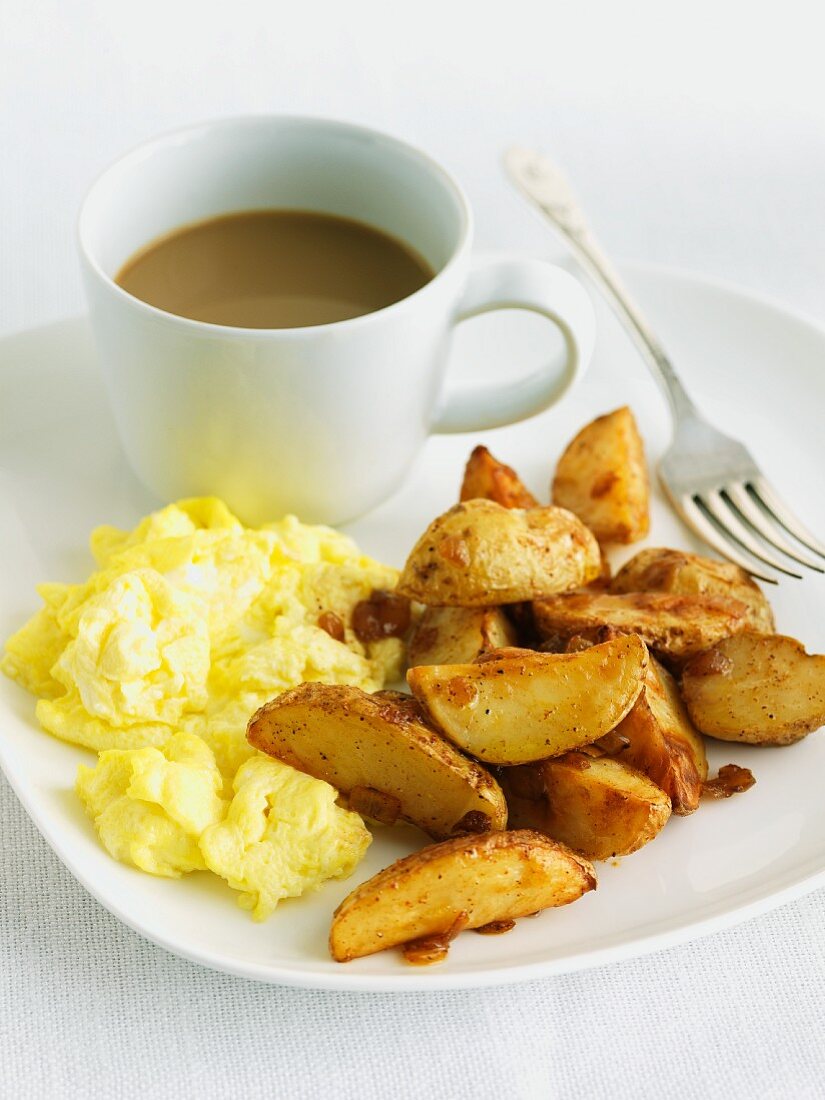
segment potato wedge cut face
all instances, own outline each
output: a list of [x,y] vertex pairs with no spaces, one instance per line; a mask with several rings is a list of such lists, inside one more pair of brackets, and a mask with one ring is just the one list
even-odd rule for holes
[[408,670],[408,683],[436,727],[464,751],[486,763],[511,765],[544,759],[590,743],[614,728],[627,714],[640,693],[648,661],[648,650],[639,637],[629,635],[576,654],[531,653],[462,665],[424,666]]
[[480,445],[474,448],[466,465],[460,493],[460,501],[465,502],[472,499],[489,499],[506,508],[532,508],[538,506],[538,502],[525,486],[512,468],[498,461],[486,447]]
[[791,637],[745,632],[723,641],[687,664],[682,674],[682,693],[691,719],[702,732],[721,740],[780,745],[793,743],[825,724],[825,656],[807,654],[802,645]]
[[692,813],[698,807],[704,782],[709,771],[703,738],[690,719],[674,679],[655,659],[651,659],[646,675],[644,687],[632,710],[617,728],[616,733],[628,739],[628,745],[620,751],[619,760],[644,773],[670,797],[674,813],[681,815]]
[[429,606],[479,607],[527,601],[587,584],[598,576],[600,569],[599,545],[584,525],[573,514],[557,508],[509,509],[488,500],[472,500],[455,506],[432,523],[413,549],[403,571],[396,591]]
[[[645,775],[624,763],[607,757],[593,758],[573,752],[554,759],[518,768],[501,770],[501,781],[508,803],[511,827],[526,827],[538,829],[592,860],[601,860],[632,853],[654,838],[665,825],[671,814],[671,803],[667,795]],[[528,798],[530,781],[540,783],[540,797]],[[535,769],[536,777],[510,776],[514,772],[522,772]]]
[[658,592],[619,594],[597,592],[570,593],[536,601],[533,607],[536,628],[541,637],[555,638],[583,633],[602,626],[611,626],[622,631],[635,633],[642,637],[651,649],[673,661],[680,662],[710,647],[723,638],[742,630],[746,625],[746,610],[742,602],[722,597],[678,596]]
[[461,914],[466,914],[466,928],[479,928],[497,921],[510,920],[576,900],[596,885],[594,869],[586,860],[546,836],[525,829],[458,838],[426,848],[398,861],[355,889],[335,911],[330,932],[330,952],[337,961],[344,962],[428,936],[449,932]]
[[683,551],[664,548],[651,548],[640,551],[620,569],[609,586],[611,591],[617,593],[646,592],[663,592],[675,595],[725,597],[740,601],[745,606],[747,623],[757,631],[771,634],[775,629],[773,613],[763,592],[748,574],[737,565],[708,558]]
[[502,647],[516,644],[517,638],[516,630],[502,608],[431,607],[426,609],[415,629],[408,647],[408,662],[409,666],[454,663],[469,663],[482,654]]
[[649,528],[649,480],[642,441],[631,410],[624,407],[596,419],[584,427],[566,448],[558,463],[552,487],[552,502],[573,512],[592,530],[599,542],[631,543],[645,536]]
[[246,737],[256,748],[336,787],[343,796],[365,788],[397,803],[399,817],[416,825],[435,838],[449,837],[455,828],[469,813],[486,815],[491,831],[507,827],[506,805],[501,790],[491,775],[475,762],[467,759],[426,723],[415,700],[398,692],[380,692],[370,696],[359,688],[306,683],[281,695],[260,709],[250,721]]

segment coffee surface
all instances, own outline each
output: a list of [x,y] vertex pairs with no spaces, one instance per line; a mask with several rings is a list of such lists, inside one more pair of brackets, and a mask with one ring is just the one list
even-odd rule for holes
[[158,308],[190,319],[235,327],[280,328],[312,326],[348,319],[379,310],[412,294],[432,279],[433,271],[411,248],[389,235],[357,221],[311,211],[265,210],[238,212],[184,226],[145,246],[125,263],[115,280],[125,291]]

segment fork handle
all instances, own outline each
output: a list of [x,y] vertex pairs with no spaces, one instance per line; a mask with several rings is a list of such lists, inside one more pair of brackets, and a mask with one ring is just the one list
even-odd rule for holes
[[579,203],[563,175],[544,157],[526,150],[510,149],[505,157],[505,166],[517,186],[565,238],[582,266],[601,289],[640,350],[650,370],[668,400],[675,424],[686,418],[697,414],[696,408],[680,380],[661,343],[592,233]]

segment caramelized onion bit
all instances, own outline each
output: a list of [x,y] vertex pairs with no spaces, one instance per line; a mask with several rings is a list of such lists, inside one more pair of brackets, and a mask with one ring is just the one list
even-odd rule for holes
[[477,810],[470,810],[452,827],[451,835],[458,836],[472,834],[482,834],[490,831],[490,819],[488,815],[481,811]]
[[317,626],[337,641],[342,643],[345,639],[345,630],[343,622],[338,615],[331,611],[324,611],[319,616],[317,622]]
[[734,794],[743,792],[751,788],[756,781],[751,770],[734,764],[729,764],[720,768],[718,774],[715,778],[705,781],[702,788],[702,796],[715,799],[728,798]]
[[367,600],[358,601],[353,610],[352,625],[357,638],[362,642],[370,642],[392,637],[402,637],[409,627],[411,617],[410,602],[407,598],[393,592],[375,589]]
[[468,925],[469,917],[467,911],[461,911],[447,930],[443,932],[437,932],[409,942],[401,947],[406,962],[412,965],[429,965],[443,961],[447,957],[450,942]]
[[503,919],[490,922],[473,930],[480,935],[497,935],[506,933],[513,929],[516,923],[514,919]]
[[630,745],[630,739],[626,736],[620,735],[615,729],[593,743],[593,747],[599,749],[602,754],[613,756],[619,754]]
[[357,786],[351,789],[348,800],[349,809],[361,815],[383,824],[390,825],[394,824],[399,817],[401,802],[394,796],[367,786]]

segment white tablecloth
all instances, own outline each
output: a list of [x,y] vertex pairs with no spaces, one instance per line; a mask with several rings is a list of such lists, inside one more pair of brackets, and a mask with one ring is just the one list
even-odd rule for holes
[[[503,184],[496,166],[499,149],[514,139],[541,145],[567,166],[610,250],[737,280],[825,319],[825,220],[821,209],[825,166],[825,81],[811,3],[784,2],[776,15],[750,3],[672,5],[638,2],[567,6],[512,0],[488,15],[478,3],[307,3],[288,7],[257,0],[229,6],[210,0],[125,5],[98,0],[6,0],[0,38],[0,333],[35,325],[82,309],[71,236],[74,213],[88,179],[113,156],[155,131],[213,115],[274,110],[338,115],[378,125],[424,145],[459,173],[475,206],[479,244],[547,253],[550,239]],[[609,968],[498,990],[432,995],[334,995],[264,987],[201,970],[142,941],[89,898],[46,848],[4,781],[0,783],[0,1095],[12,1097],[319,1097],[644,1097],[666,1093],[689,1097],[811,1097],[825,1095],[825,893],[820,892],[729,932]]]
[[822,892],[748,924],[680,948],[598,970],[498,989],[436,994],[334,994],[269,987],[203,970],[141,940],[87,895],[45,846],[3,780],[0,784],[0,885],[0,1007],[1,1095],[16,1098],[162,1097],[170,1099],[256,1097],[457,1100],[535,1100],[546,1098],[742,1097],[811,1098],[823,1096],[825,1013],[823,1002],[825,896]]

